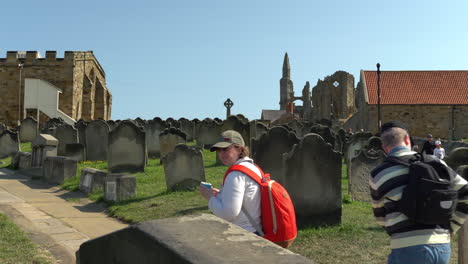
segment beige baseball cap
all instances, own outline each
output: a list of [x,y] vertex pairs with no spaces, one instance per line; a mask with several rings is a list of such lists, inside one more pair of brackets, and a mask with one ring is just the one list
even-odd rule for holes
[[240,145],[241,146],[245,146],[245,143],[241,135],[237,132],[233,130],[227,130],[221,134],[221,136],[217,143],[213,145],[210,149],[210,151],[214,151],[219,148],[226,148],[234,144]]

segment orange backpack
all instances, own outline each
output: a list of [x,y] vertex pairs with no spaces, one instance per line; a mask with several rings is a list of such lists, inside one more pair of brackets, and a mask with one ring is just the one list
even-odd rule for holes
[[232,171],[240,171],[248,176],[260,185],[261,199],[261,218],[263,230],[258,230],[259,228],[255,225],[253,221],[246,211],[242,210],[247,216],[252,225],[256,228],[258,233],[264,238],[269,240],[285,248],[289,247],[293,242],[297,235],[296,217],[292,201],[288,193],[283,186],[275,181],[270,179],[270,174],[266,174],[256,165],[260,172],[263,179],[259,178],[257,173],[242,165],[232,165],[227,171],[224,176],[223,184],[228,174]]

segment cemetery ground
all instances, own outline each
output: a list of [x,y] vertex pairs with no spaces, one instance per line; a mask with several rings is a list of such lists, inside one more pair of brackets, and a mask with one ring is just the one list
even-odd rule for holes
[[[298,236],[290,250],[307,257],[318,263],[386,263],[386,258],[390,250],[390,241],[384,230],[376,224],[370,204],[355,201],[351,201],[348,191],[348,180],[346,174],[346,164],[343,162],[342,173],[342,188],[343,200],[342,221],[340,225],[320,227],[310,227],[300,228]],[[136,223],[149,220],[199,213],[209,213],[206,200],[201,197],[197,190],[171,192],[166,189],[163,166],[158,159],[150,159],[144,172],[135,174],[137,181],[137,196],[132,199],[116,203],[103,201],[103,191],[97,191],[90,194],[89,198],[98,202],[106,203],[110,215],[129,223]],[[216,165],[215,153],[206,150],[203,152],[206,181],[211,182],[215,187],[220,186],[226,167],[221,165]],[[77,176],[67,180],[61,187],[71,191],[78,191],[81,172],[83,168],[90,167],[102,170],[107,170],[107,163],[102,161],[93,162],[89,161],[79,162]],[[451,263],[457,263],[457,239],[452,240],[452,256]],[[21,151],[30,151],[30,144],[21,144]],[[39,250],[35,253],[31,253],[33,257],[41,258],[42,254]],[[0,227],[0,238],[6,235],[6,230]],[[10,159],[4,159],[4,163],[1,167],[9,166]],[[17,257],[23,256],[21,252],[11,253]],[[0,251],[0,261],[7,254]],[[9,243],[3,246],[7,248],[14,244]],[[46,256],[44,262],[26,262],[29,263],[46,263]],[[3,218],[0,218],[0,225],[4,223]]]

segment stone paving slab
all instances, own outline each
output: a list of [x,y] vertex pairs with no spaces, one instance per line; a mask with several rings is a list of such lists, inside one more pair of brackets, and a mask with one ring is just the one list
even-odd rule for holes
[[70,192],[45,183],[40,180],[33,180],[18,173],[5,169],[0,169],[0,209],[17,223],[21,228],[34,237],[39,236],[36,242],[42,245],[67,263],[71,260],[75,261],[75,253],[79,248],[81,244],[90,239],[127,227],[128,225],[106,215],[104,206],[91,201],[83,194],[79,192]]

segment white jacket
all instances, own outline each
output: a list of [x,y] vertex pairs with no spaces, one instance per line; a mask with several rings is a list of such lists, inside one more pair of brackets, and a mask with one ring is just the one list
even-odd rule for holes
[[[242,206],[257,224],[261,227],[261,214],[260,201],[261,203],[260,186],[248,176],[239,171],[232,171],[227,176],[225,182],[217,196],[211,197],[208,204],[209,208],[215,215],[240,227],[248,231],[252,232],[256,231],[246,216],[241,210]],[[254,164],[252,159],[246,157],[236,161],[234,164],[237,164],[245,166],[258,174],[258,177],[261,178],[259,169]]]

